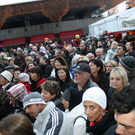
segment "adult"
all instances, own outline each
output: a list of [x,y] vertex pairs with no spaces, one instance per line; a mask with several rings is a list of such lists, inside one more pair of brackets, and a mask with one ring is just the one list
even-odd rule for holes
[[4,118],[0,121],[0,134],[3,135],[17,135],[15,134],[22,135],[33,135],[35,134],[33,130],[33,127],[30,121],[25,115],[21,114],[14,114],[10,115]]
[[40,59],[40,63],[44,65],[44,69],[43,73],[46,79],[47,78],[50,76],[52,69],[52,67],[51,66],[47,64],[48,59],[44,56],[43,55]]
[[24,109],[25,107],[26,113],[27,113],[32,117],[36,119],[35,123],[34,124],[34,130],[35,128],[38,132],[38,133],[46,135],[47,134],[56,135],[54,134],[65,135],[72,135],[73,133],[73,128],[68,118],[65,114],[65,113],[61,111],[57,108],[55,107],[54,103],[50,101],[51,102],[45,103],[45,102],[43,97],[37,92],[32,92],[24,97],[23,103]]
[[126,72],[128,76],[128,80],[131,86],[132,85],[135,83],[135,60],[133,56],[127,56],[123,58],[119,61],[119,66],[123,68]]
[[5,67],[4,66],[4,70],[5,70],[9,71],[13,76],[15,67],[10,65]]
[[17,55],[15,59],[15,62],[14,63],[19,66],[24,62],[25,58],[22,53],[22,49],[20,48],[18,49],[17,50]]
[[62,92],[66,91],[64,90],[66,89],[73,85],[74,83],[74,82],[71,78],[69,72],[68,67],[64,66],[62,66],[58,68],[58,74],[60,81],[59,79],[59,84]]
[[77,53],[85,56],[91,51],[87,50],[87,49],[86,45],[84,41],[83,40],[80,44],[80,51]]
[[101,48],[97,48],[96,51],[96,58],[95,59],[101,60],[105,60],[105,56],[103,54],[103,50]]
[[127,74],[122,67],[116,67],[114,68],[113,68],[110,74],[110,87],[111,87],[108,91],[108,102],[113,94],[114,93],[118,93],[124,89],[125,87],[129,85]]
[[117,122],[117,124],[109,128],[104,135],[117,135],[115,134],[120,135],[135,135],[135,126],[134,128],[135,123],[135,119],[134,115],[135,115],[134,109],[135,103],[134,98],[135,100],[135,92],[134,87],[130,86],[131,87],[127,87],[126,89],[119,93],[115,93],[112,97],[110,101],[110,105],[111,107],[115,112],[115,113],[114,117]]
[[42,77],[42,72],[40,67],[33,67],[30,72],[31,80],[31,87],[32,85],[31,90],[33,92],[38,91],[40,94],[42,90],[40,86],[42,83],[46,81],[46,80],[47,79]]
[[107,62],[106,67],[106,73],[109,77],[110,75],[110,74],[113,68],[118,66],[118,63],[116,61],[112,60],[111,60]]
[[75,83],[77,84],[72,87],[79,89],[78,90],[83,94],[84,93],[86,89],[93,87],[98,87],[98,85],[92,81],[90,76],[91,74],[91,70],[88,64],[84,63],[79,63],[77,67],[72,69],[74,70],[74,76],[75,77],[74,79],[74,83]]
[[107,105],[107,99],[106,95],[103,90],[98,87],[93,87],[88,89],[84,92],[83,97],[84,98],[82,98],[84,106],[85,112],[88,118],[86,125],[87,126],[86,131],[87,132],[90,134],[95,135],[101,135],[110,127],[115,124],[116,124],[115,120],[114,119],[114,115],[113,111],[108,111],[108,112],[105,110]]
[[8,87],[11,82],[13,76],[10,72],[5,70],[6,71],[3,71],[0,75],[0,83],[2,86],[2,90],[0,92],[0,120],[7,115],[7,107],[6,109],[7,105],[6,107],[7,96],[6,92],[8,88]]
[[65,111],[64,107],[62,103],[62,96],[60,87],[58,83],[58,82],[52,80],[48,80],[46,81],[41,85],[42,91],[42,95],[44,99],[44,100],[46,103],[50,101],[54,101],[52,102],[56,105],[55,106],[59,108],[60,110]]
[[22,101],[24,97],[24,96],[28,94],[27,91],[26,86],[25,88],[24,84],[20,83],[18,84],[17,84],[9,88],[11,89],[7,90],[7,94],[9,99],[7,102],[7,108],[8,114],[15,113],[15,110],[18,109],[22,109],[23,107]]
[[38,50],[37,46],[35,44],[32,48],[32,50],[36,53]]
[[69,88],[65,90],[62,96],[63,98],[63,102],[62,102],[65,108],[65,112],[69,118],[71,122],[72,123],[74,128],[73,131],[73,135],[86,135],[86,122],[87,116],[86,116],[82,102],[82,96],[80,92],[76,89],[72,88]]
[[126,46],[127,52],[128,53],[125,55],[130,55],[128,54],[134,50],[134,44],[130,42],[127,42],[125,46]]
[[115,57],[111,59],[114,60],[118,63],[119,63],[119,60],[125,56],[126,49],[125,45],[121,44],[119,44],[117,45],[116,56],[113,56]]
[[13,82],[14,82],[18,83],[19,81],[19,74],[20,74],[24,71],[19,67],[18,67],[14,69],[14,73],[13,76],[14,74]]
[[92,81],[96,83],[96,85],[97,83],[99,87],[104,90],[105,93],[107,94],[109,87],[109,79],[107,75],[106,76],[104,72],[103,74],[103,64],[101,60],[96,59],[92,59],[89,63],[89,65],[91,69],[91,77]]
[[110,58],[111,54],[116,54],[116,50],[118,43],[115,41],[113,41],[111,45],[111,50],[110,48],[107,52],[107,55],[105,59],[106,64],[109,60],[111,60],[111,56]]
[[102,41],[98,41],[97,44],[97,49],[99,46],[103,46],[103,45]]
[[90,62],[90,60],[95,58],[94,54],[93,53],[89,53],[85,56],[89,59]]
[[27,73],[29,72],[29,63],[33,62],[32,57],[31,56],[27,56],[25,59],[25,62],[26,64],[24,68],[24,72]]

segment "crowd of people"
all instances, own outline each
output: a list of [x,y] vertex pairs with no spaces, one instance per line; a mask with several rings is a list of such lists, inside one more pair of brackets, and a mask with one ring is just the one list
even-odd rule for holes
[[10,52],[3,52],[4,48],[0,48],[0,120],[0,135],[76,135],[135,135],[135,120],[134,115],[135,107],[135,88],[134,90],[135,82],[135,46],[129,39],[121,40],[124,42],[117,42],[116,39],[109,36],[106,30],[99,41],[96,37],[93,37],[89,32],[88,36],[80,38],[80,35],[75,35],[75,39],[70,43],[65,40],[63,44],[59,45],[56,40],[54,43],[47,38],[45,38],[45,42],[38,45],[38,43],[26,45],[25,47],[20,46],[16,49],[10,49]]

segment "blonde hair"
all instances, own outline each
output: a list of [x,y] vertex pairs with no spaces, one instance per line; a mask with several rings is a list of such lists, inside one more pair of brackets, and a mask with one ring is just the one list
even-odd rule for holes
[[116,41],[113,41],[111,45],[111,50],[112,48],[112,44],[116,44],[116,48],[118,44]]
[[[116,67],[114,68],[113,68],[110,74],[110,81],[111,83],[111,78],[112,74],[117,74],[118,76],[118,74],[122,77],[123,83],[124,88],[125,86],[129,85],[128,78],[126,71],[121,67]],[[110,87],[112,87],[111,84],[110,82]]]
[[86,56],[82,56],[78,58],[78,61],[83,60],[85,60],[89,62],[89,60]]
[[117,67],[118,65],[118,64],[115,60],[111,60],[107,62],[108,65],[108,63],[112,64],[113,67]]
[[30,56],[28,56],[24,59],[27,61],[33,62],[32,57]]

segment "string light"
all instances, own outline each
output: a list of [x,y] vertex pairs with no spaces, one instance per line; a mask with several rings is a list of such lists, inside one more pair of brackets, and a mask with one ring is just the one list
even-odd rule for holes
[[[92,7],[98,7],[96,6],[103,7],[105,5],[106,5],[104,9],[105,10],[107,10],[113,7],[122,2],[124,1],[122,0],[46,0],[42,1],[29,3],[18,4],[5,6],[1,6],[0,9],[0,30],[1,28],[7,19],[13,16],[20,15],[30,14],[40,12],[46,16],[46,17],[50,18],[52,22],[55,21],[60,21],[63,16],[66,15],[66,14],[70,9],[77,8]],[[130,4],[135,1],[133,0],[129,0],[131,1]]]

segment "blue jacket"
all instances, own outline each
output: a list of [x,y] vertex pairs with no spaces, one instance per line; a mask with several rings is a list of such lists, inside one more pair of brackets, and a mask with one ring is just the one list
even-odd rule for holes
[[109,60],[112,60],[110,58],[111,54],[116,54],[116,49],[112,50],[114,49],[111,49],[107,51],[107,54],[105,60],[106,64]]

